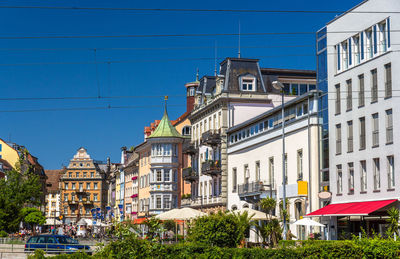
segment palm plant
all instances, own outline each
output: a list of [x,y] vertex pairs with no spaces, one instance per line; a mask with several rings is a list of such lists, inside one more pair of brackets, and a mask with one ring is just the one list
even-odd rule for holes
[[388,210],[389,217],[387,220],[387,221],[389,225],[388,230],[388,234],[389,236],[393,236],[395,233],[398,237],[399,233],[399,224],[400,212],[397,208],[393,207]]
[[246,211],[242,213],[234,213],[235,217],[235,219],[238,229],[238,236],[237,238],[239,243],[241,244],[244,242],[245,238],[249,236],[250,227],[254,225],[252,218],[255,215],[249,215],[247,211]]
[[281,238],[282,233],[282,229],[280,223],[278,219],[273,218],[272,214],[275,209],[277,204],[276,200],[270,197],[263,199],[260,202],[260,206],[263,211],[267,213],[267,220],[260,223],[260,225],[256,225],[256,228],[263,240],[263,243],[267,243],[268,239],[271,246],[276,246]]

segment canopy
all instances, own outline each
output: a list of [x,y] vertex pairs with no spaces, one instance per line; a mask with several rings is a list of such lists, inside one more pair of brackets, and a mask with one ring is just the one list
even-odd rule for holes
[[77,225],[86,225],[91,226],[93,225],[93,221],[90,219],[81,218],[77,223]]
[[186,208],[177,209],[173,209],[169,211],[163,213],[156,216],[157,219],[164,220],[189,220],[194,218],[203,216],[207,215],[206,213],[190,208],[184,207]]
[[135,221],[132,223],[137,224],[142,224],[145,220],[146,222],[147,218],[138,218],[133,220]]
[[306,215],[306,217],[319,216],[367,216],[371,213],[376,211],[397,201],[397,199],[392,199],[388,200],[373,201],[363,202],[355,202],[349,203],[331,204],[326,206],[320,209]]
[[45,225],[62,225],[62,222],[54,218],[50,218],[52,219],[46,219]]
[[276,219],[276,217],[265,213],[260,211],[249,208],[243,208],[239,210],[237,210],[231,211],[235,214],[242,214],[245,212],[247,212],[249,217],[251,217],[251,220],[263,220]]
[[311,218],[304,218],[302,219],[301,219],[293,223],[293,225],[311,226],[324,227],[326,226],[320,223],[310,219]]

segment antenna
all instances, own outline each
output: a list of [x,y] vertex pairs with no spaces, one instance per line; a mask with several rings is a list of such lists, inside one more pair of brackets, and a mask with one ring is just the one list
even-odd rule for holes
[[197,68],[196,79],[196,81],[199,81],[199,68]]
[[167,104],[168,96],[166,96],[164,97],[165,107],[165,113],[167,113]]
[[214,72],[214,76],[217,76],[217,42],[215,39],[215,49],[214,53],[215,57],[214,64],[215,62],[214,67],[215,65]]
[[240,24],[241,26],[240,21],[239,19],[239,26],[238,41],[238,58],[241,58],[240,43],[240,39],[241,35],[240,28],[241,27]]

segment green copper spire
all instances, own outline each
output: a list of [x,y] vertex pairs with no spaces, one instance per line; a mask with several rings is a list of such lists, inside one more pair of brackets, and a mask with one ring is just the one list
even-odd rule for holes
[[182,138],[181,134],[179,133],[171,123],[168,116],[166,102],[168,98],[166,95],[165,100],[165,107],[164,114],[159,124],[156,129],[148,138],[156,138],[171,137]]

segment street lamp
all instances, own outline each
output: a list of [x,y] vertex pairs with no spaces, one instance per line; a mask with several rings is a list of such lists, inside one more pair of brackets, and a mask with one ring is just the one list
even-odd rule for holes
[[276,89],[281,91],[282,100],[281,104],[282,120],[282,164],[283,190],[283,211],[284,209],[283,218],[283,228],[284,226],[283,233],[283,240],[287,239],[286,212],[286,178],[285,157],[285,124],[284,103],[284,86],[281,82],[277,81],[272,81],[272,86]]

